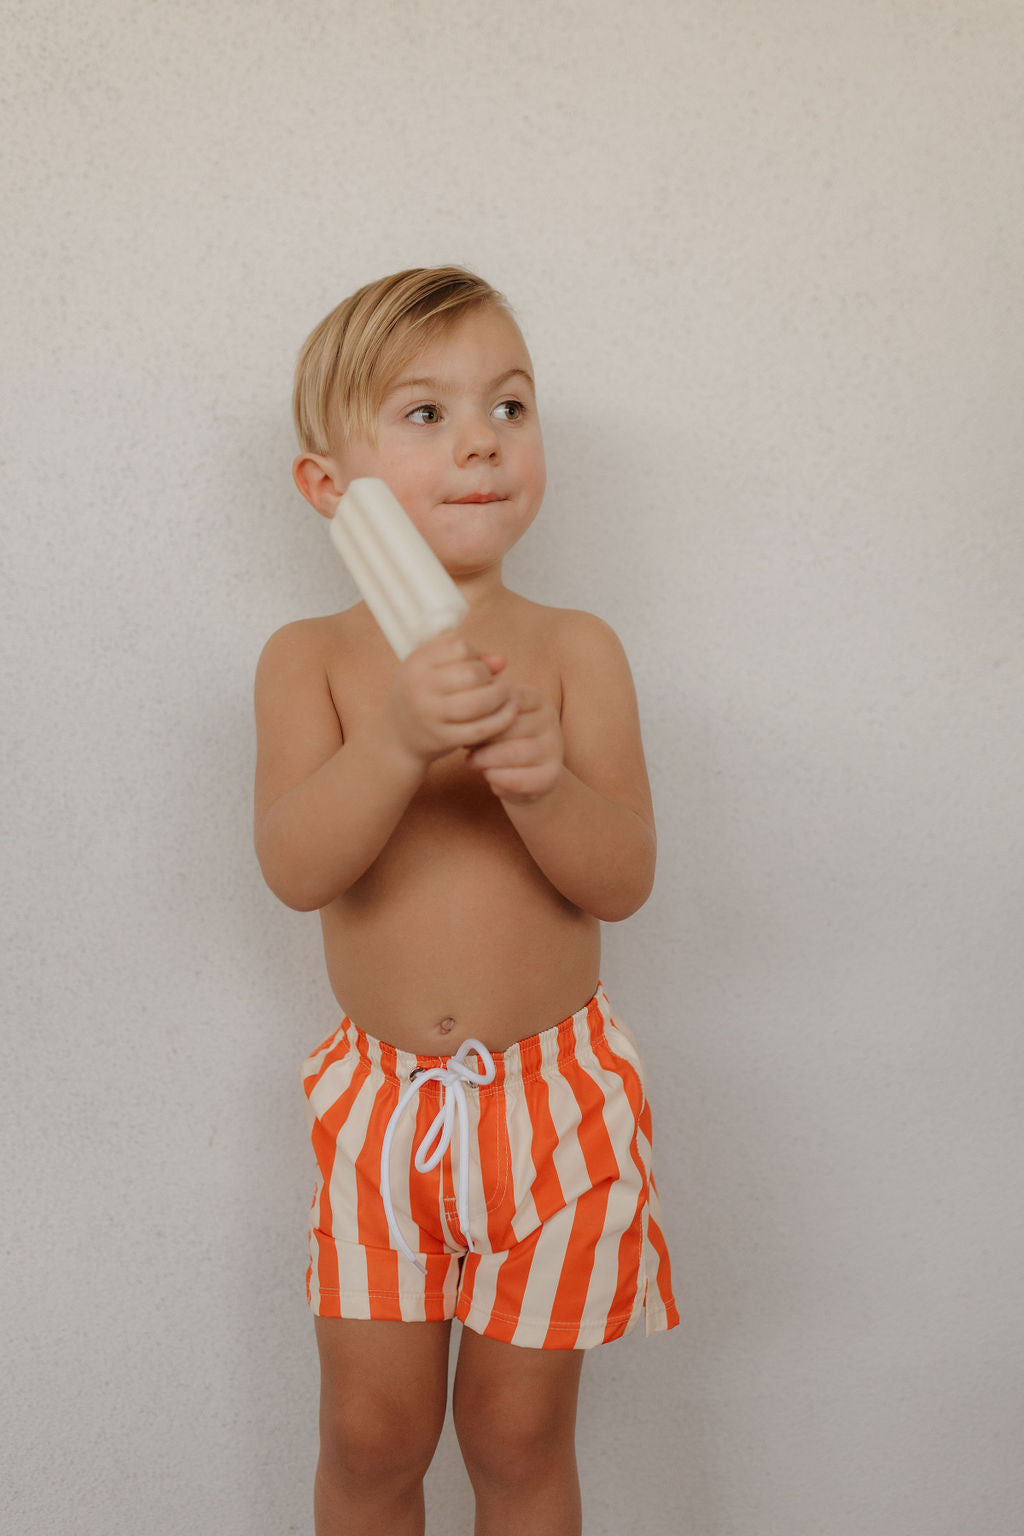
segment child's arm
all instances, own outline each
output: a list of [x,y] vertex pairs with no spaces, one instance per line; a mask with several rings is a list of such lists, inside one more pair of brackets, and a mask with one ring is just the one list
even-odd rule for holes
[[562,667],[563,698],[561,720],[553,702],[535,688],[514,688],[520,713],[498,741],[489,742],[469,755],[467,762],[483,771],[537,865],[561,894],[587,912],[609,922],[630,916],[646,901],[653,884],[656,850],[654,821],[633,683],[626,657],[612,629],[589,614],[567,614]]
[[276,632],[264,648],[257,670],[255,696],[258,745],[254,824],[256,852],[268,886],[287,905],[298,910],[317,910],[344,892],[364,873],[383,848],[422,781],[431,762],[459,746],[471,746],[508,727],[517,709],[507,681],[497,675],[505,664],[501,657],[485,658],[460,637],[447,633],[421,647],[400,664],[391,696],[348,737],[344,736],[328,683],[321,632],[315,624],[299,622]]

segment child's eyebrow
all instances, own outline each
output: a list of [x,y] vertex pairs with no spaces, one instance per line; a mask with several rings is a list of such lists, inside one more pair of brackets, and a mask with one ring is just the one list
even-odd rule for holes
[[[452,392],[452,386],[446,381],[431,377],[423,377],[401,378],[386,391],[389,396],[397,391],[408,388],[423,388],[441,393]],[[513,378],[518,377],[524,378],[532,389],[534,381],[526,370],[516,367],[504,372],[485,385],[484,393],[488,393],[499,388]]]

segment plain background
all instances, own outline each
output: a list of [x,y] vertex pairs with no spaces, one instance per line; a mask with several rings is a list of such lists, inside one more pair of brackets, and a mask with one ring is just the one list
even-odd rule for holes
[[[5,1527],[18,1536],[273,1536],[310,1531],[317,1372],[302,1283],[312,1170],[297,1063],[336,1023],[313,917],[289,913],[263,888],[250,845],[251,678],[263,640],[287,619],[344,607],[354,595],[317,519],[291,487],[290,375],[301,339],[326,310],[362,282],[407,265],[464,262],[509,294],[537,363],[551,476],[544,512],[507,567],[510,582],[540,600],[591,608],[616,626],[633,661],[660,821],[660,878],[648,907],[606,935],[605,984],[647,1054],[682,1327],[590,1354],[578,1435],[590,1536],[1018,1536],[1022,1523],[1024,1413],[1022,639],[1024,13],[1016,0],[570,0],[518,3],[38,2],[4,7],[3,547],[6,999],[2,1095],[6,1339],[0,1440]],[[470,1532],[472,1499],[450,1436],[429,1477],[430,1532]]]

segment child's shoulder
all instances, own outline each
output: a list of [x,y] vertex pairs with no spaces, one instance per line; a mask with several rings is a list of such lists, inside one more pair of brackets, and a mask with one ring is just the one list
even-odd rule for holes
[[254,697],[258,735],[266,750],[276,750],[273,743],[316,740],[325,756],[340,743],[342,715],[339,700],[348,694],[354,656],[358,656],[361,635],[371,623],[362,604],[339,613],[291,621],[273,632],[264,645],[256,667]]
[[[349,664],[358,667],[361,659],[380,650],[380,635],[365,602],[336,613],[291,621],[273,632],[264,645],[257,668],[257,678],[287,678],[315,671],[343,677]],[[624,655],[615,631],[605,620],[588,611],[542,604],[510,592],[511,612],[507,612],[508,640],[524,640],[529,650],[542,651],[557,664],[587,666]]]
[[303,618],[288,622],[273,632],[264,645],[258,662],[258,672],[324,664],[345,649],[358,644],[368,627],[365,605],[361,603],[335,614]]
[[529,603],[528,623],[533,630],[532,641],[526,650],[542,660],[538,665],[549,668],[560,699],[563,725],[583,714],[610,719],[619,711],[623,719],[632,718],[636,710],[635,691],[630,664],[619,637],[608,622],[590,611]]
[[529,621],[536,627],[537,632],[545,636],[561,655],[586,657],[610,652],[621,653],[622,646],[612,626],[596,614],[585,610],[543,605],[524,598]]

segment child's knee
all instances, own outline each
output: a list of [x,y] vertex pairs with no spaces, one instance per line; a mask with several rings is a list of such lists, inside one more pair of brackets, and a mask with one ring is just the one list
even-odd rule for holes
[[347,1393],[336,1402],[322,1401],[320,1419],[321,1460],[334,1477],[347,1481],[352,1479],[395,1484],[420,1482],[430,1464],[440,1436],[443,1420],[426,1405],[410,1403],[368,1387]]
[[503,1401],[497,1396],[489,1400],[480,1393],[456,1398],[453,1407],[454,1423],[461,1450],[471,1479],[514,1489],[545,1478],[547,1473],[574,1455],[574,1415],[566,1413],[559,1401]]

